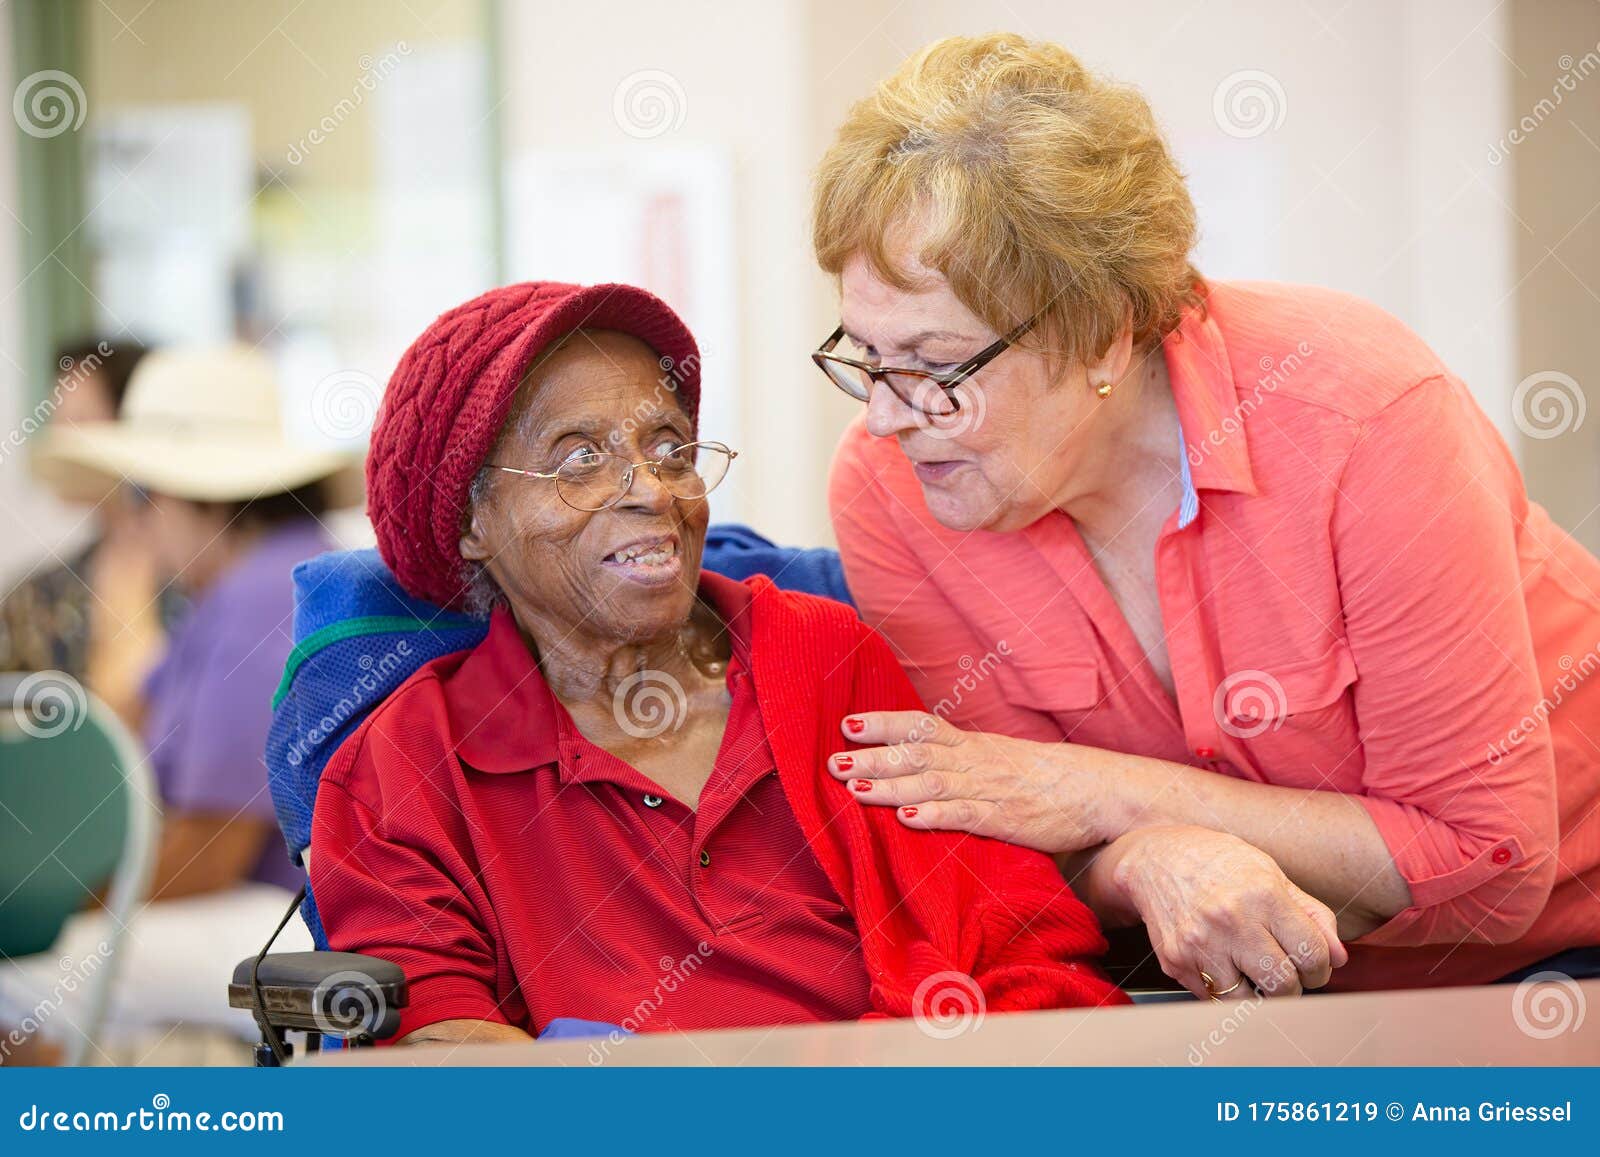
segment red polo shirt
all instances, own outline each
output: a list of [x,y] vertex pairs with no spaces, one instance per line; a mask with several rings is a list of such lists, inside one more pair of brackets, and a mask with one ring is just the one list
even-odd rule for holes
[[[404,691],[408,728],[451,726],[461,767],[454,802],[433,796],[422,783],[396,800],[388,784],[358,775],[324,777],[317,841],[350,850],[316,881],[320,911],[339,941],[401,951],[411,988],[410,1007],[398,1035],[440,1019],[476,1018],[542,1028],[553,1016],[579,1017],[647,1031],[852,1019],[868,1011],[868,982],[856,925],[808,848],[782,790],[748,670],[747,587],[715,580],[706,591],[729,627],[733,656],[726,679],[731,701],[725,735],[696,809],[690,809],[634,767],[586,739],[545,683],[508,610],[495,611],[485,642],[452,668],[447,661]],[[421,848],[454,878],[471,878],[484,889],[498,923],[498,948],[452,917],[456,905],[430,887],[434,865],[418,862]],[[462,960],[478,962],[477,976],[461,976]],[[373,894],[378,880],[394,889]]]
[[404,968],[411,990],[398,1035],[441,1020],[464,1018],[506,1022],[536,1034],[555,1016],[607,1021],[637,1030],[696,1029],[918,1014],[948,1017],[949,979],[965,976],[992,1012],[1116,1002],[1125,999],[1091,962],[1105,947],[1094,919],[1043,855],[981,837],[906,829],[889,809],[862,809],[823,766],[830,753],[846,749],[839,722],[849,712],[916,708],[919,702],[885,643],[842,604],[779,590],[763,577],[742,584],[707,573],[699,588],[728,624],[734,651],[727,732],[696,811],[691,812],[644,775],[585,739],[547,687],[508,612],[498,613],[479,647],[429,663],[391,695],[335,754],[323,774],[314,819],[310,872],[331,947],[384,957]]

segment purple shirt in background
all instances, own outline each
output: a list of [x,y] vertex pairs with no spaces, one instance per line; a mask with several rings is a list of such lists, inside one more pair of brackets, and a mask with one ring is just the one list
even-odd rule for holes
[[[165,654],[144,685],[148,711],[144,738],[165,809],[172,812],[202,812],[256,816],[275,821],[263,753],[271,720],[271,701],[292,647],[293,586],[290,572],[295,565],[331,548],[321,526],[309,518],[269,529],[210,589],[202,592],[172,634]],[[283,840],[273,838],[249,878],[298,890],[305,874],[291,863]]]

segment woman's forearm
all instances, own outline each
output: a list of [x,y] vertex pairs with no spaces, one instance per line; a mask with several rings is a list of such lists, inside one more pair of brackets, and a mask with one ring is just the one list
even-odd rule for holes
[[[1288,877],[1337,913],[1341,938],[1347,940],[1366,934],[1412,904],[1409,888],[1366,809],[1354,798],[1338,792],[1306,790],[1251,782],[1164,761],[1104,752],[1114,762],[1106,781],[1115,785],[1105,818],[1111,838],[1150,825],[1191,824],[1226,832],[1251,843],[1274,858]],[[1092,875],[1097,882],[1110,879],[1103,867]]]
[[[1410,890],[1364,805],[1353,796],[1254,783],[1180,764],[1079,745],[962,731],[935,714],[879,711],[849,717],[847,734],[861,747],[829,758],[828,769],[836,778],[859,780],[852,793],[865,805],[898,807],[902,824],[912,828],[965,830],[1053,854],[1117,843],[1122,837],[1155,827],[1207,830],[1251,847],[1273,863],[1272,874],[1294,885],[1324,912],[1338,913],[1340,938],[1356,939],[1411,906]],[[1106,915],[1116,910],[1115,887],[1100,895],[1094,886],[1106,876],[1100,862],[1085,885],[1092,905]]]

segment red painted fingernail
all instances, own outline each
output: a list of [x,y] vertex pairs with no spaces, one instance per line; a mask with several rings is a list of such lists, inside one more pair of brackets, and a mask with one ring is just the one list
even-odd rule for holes
[[863,730],[865,725],[864,720],[854,717],[849,717],[845,722],[847,730],[852,733],[859,733]]
[[853,780],[851,785],[853,790],[859,793],[869,792],[872,788],[872,781],[864,779]]
[[904,818],[914,818],[919,810],[915,807],[906,807],[901,809],[901,813]]
[[851,756],[847,755],[839,755],[835,757],[835,765],[840,770],[849,770],[853,765],[853,760]]

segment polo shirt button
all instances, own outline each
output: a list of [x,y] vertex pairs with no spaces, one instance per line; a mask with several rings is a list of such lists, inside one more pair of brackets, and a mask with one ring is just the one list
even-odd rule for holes
[[1199,758],[1208,760],[1214,757],[1215,753],[1211,747],[1205,746],[1195,747],[1195,755]]
[[645,806],[653,809],[658,808],[662,805],[664,801],[662,797],[647,793],[643,795],[642,800]]
[[1491,857],[1494,863],[1502,865],[1509,863],[1512,858],[1512,851],[1508,848],[1502,847],[1494,850]]
[[699,858],[699,863],[702,868],[708,868],[711,863],[711,857],[709,851],[703,849],[700,853]]

